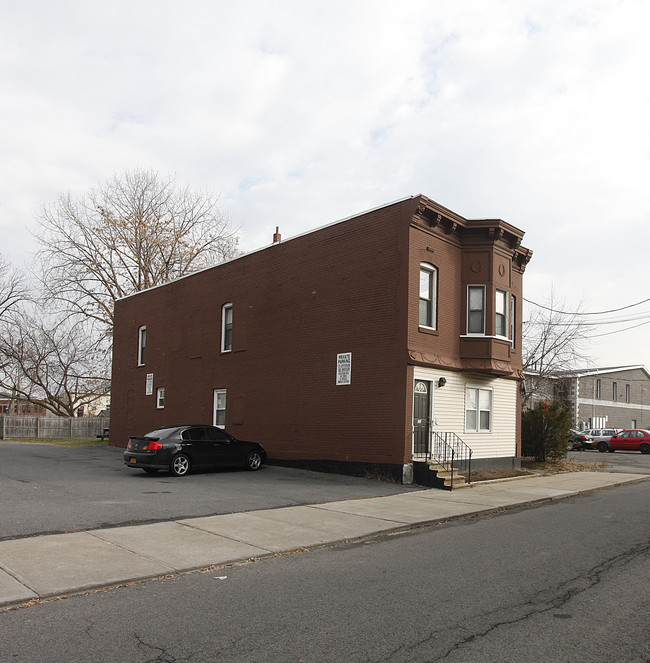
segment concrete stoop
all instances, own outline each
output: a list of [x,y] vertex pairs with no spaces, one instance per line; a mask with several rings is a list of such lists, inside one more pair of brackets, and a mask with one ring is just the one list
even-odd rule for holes
[[456,468],[451,467],[449,463],[443,464],[439,464],[431,461],[428,465],[429,471],[433,473],[432,480],[432,487],[448,490],[455,490],[460,488],[469,486],[464,475],[459,472]]

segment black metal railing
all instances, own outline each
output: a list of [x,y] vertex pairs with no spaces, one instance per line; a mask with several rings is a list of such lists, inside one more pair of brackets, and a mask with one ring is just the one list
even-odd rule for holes
[[[467,483],[471,483],[471,465],[472,449],[457,435],[452,432],[442,432],[432,431],[427,450],[421,448],[414,451],[414,459],[419,460],[433,461],[448,470],[456,470],[461,474],[465,475]],[[453,472],[451,472],[451,485],[453,489]]]

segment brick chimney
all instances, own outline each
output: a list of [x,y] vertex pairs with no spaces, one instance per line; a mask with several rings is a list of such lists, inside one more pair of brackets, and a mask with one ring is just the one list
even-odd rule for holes
[[276,231],[273,236],[273,244],[278,243],[281,241],[281,235],[279,231],[279,227],[276,227]]

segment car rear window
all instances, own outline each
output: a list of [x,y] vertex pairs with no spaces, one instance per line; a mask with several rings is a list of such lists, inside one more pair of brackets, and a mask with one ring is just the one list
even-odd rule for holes
[[172,428],[162,428],[146,433],[144,437],[155,437],[159,438],[168,436],[176,429]]

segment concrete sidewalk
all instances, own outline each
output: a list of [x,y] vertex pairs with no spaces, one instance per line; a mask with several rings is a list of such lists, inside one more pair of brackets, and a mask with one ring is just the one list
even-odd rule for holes
[[0,607],[60,596],[260,557],[410,528],[414,526],[543,501],[559,499],[598,489],[650,479],[648,475],[592,472],[579,472],[542,476],[528,477],[478,484],[452,492],[433,489],[388,496],[211,516],[137,526],[101,529],[0,541]]

